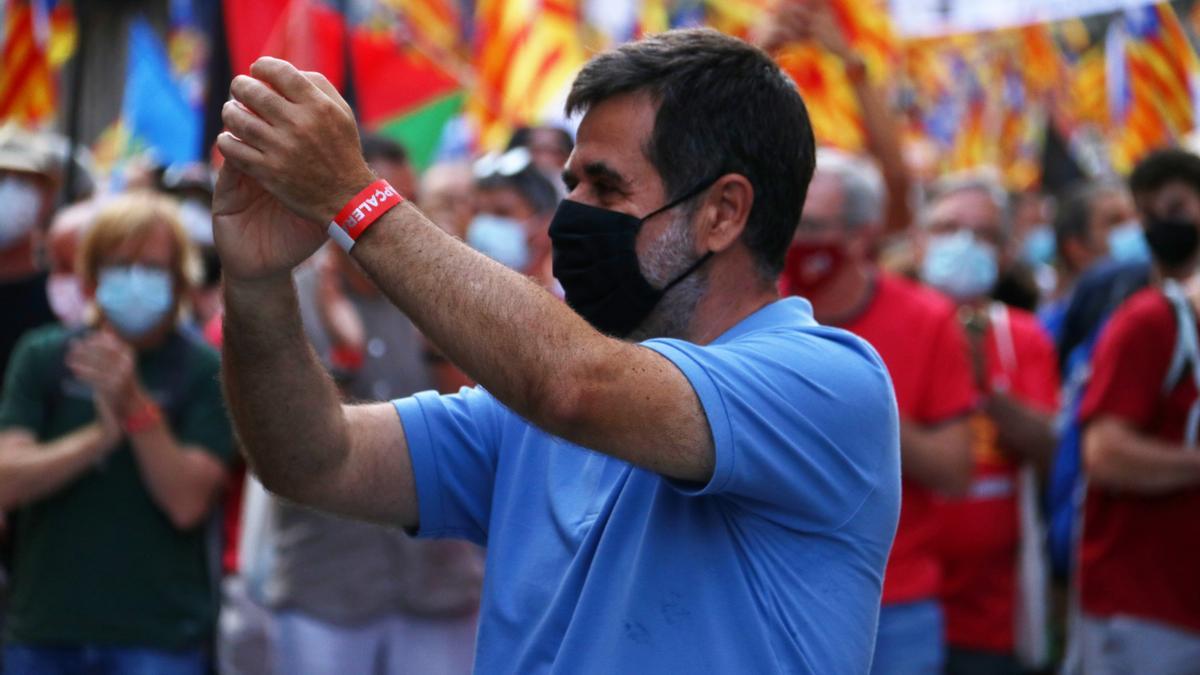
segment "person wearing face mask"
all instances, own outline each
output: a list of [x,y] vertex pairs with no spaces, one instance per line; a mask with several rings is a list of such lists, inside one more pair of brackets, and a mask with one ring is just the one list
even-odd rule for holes
[[[1200,256],[1200,186],[1192,180],[1200,174],[1166,172],[1161,154],[1148,169],[1140,164],[1130,179],[1153,264],[1150,285],[1129,297],[1113,314],[1099,334],[1079,410],[1086,495],[1077,554],[1078,613],[1073,626],[1070,672],[1117,672],[1131,667],[1151,675],[1192,673],[1200,661],[1200,583],[1195,574],[1200,557],[1200,455],[1195,452],[1200,431],[1200,351],[1196,313],[1200,300],[1195,284]],[[1185,169],[1189,164],[1177,156],[1173,166]]]
[[547,229],[559,200],[559,193],[533,162],[533,155],[525,147],[517,147],[502,154],[486,155],[474,165],[476,214],[468,229],[466,241],[478,250],[506,265],[531,277],[545,288],[561,295],[553,276],[550,239]]
[[149,192],[124,195],[102,208],[82,242],[77,269],[87,297],[95,304],[94,323],[77,332],[57,325],[28,332],[13,353],[0,402],[0,507],[12,512],[12,590],[5,636],[5,666],[15,672],[100,672],[206,673],[216,608],[207,523],[234,450],[218,384],[216,354],[177,329],[180,299],[186,292],[191,249],[172,201]]
[[821,150],[801,222],[787,256],[781,287],[783,293],[808,298],[818,321],[847,329],[871,343],[888,366],[900,410],[900,440],[904,485],[900,519],[885,578],[873,673],[937,673],[943,658],[941,613],[937,601],[942,573],[935,546],[938,523],[937,506],[944,495],[963,492],[971,473],[968,420],[976,399],[966,355],[965,341],[952,303],[934,291],[880,270],[873,256],[874,245],[882,235],[885,194],[879,172],[871,162],[836,151]]
[[0,322],[0,379],[4,376],[7,362],[18,339],[29,329],[56,321],[47,296],[47,276],[40,258],[40,250],[43,245],[44,229],[53,209],[53,198],[57,185],[57,166],[46,139],[13,125],[0,126],[0,307],[4,308],[4,320]]
[[[310,506],[412,528],[419,536],[468,539],[488,546],[475,672],[867,672],[871,658],[884,566],[896,525],[900,496],[897,411],[886,368],[868,344],[844,331],[818,325],[802,298],[779,299],[776,285],[814,167],[812,131],[796,87],[762,51],[714,30],[672,30],[598,55],[581,69],[568,98],[567,113],[583,113],[576,146],[563,175],[570,192],[549,223],[554,275],[564,287],[566,302],[446,234],[366,168],[358,150],[353,114],[328,81],[277,59],[262,58],[232,84],[219,145],[227,160],[217,186],[215,233],[226,276],[225,381],[238,434],[267,488]],[[388,403],[344,405],[302,335],[290,270],[324,244],[327,235],[337,241],[406,315],[480,386],[447,396],[425,393]]]
[[[1170,148],[1151,153],[1138,163],[1128,180],[1137,218],[1113,227],[1106,238],[1110,256],[1095,263],[1079,278],[1065,314],[1058,342],[1060,365],[1064,385],[1062,397],[1064,413],[1060,422],[1060,438],[1051,475],[1047,497],[1051,559],[1056,575],[1065,582],[1073,582],[1083,513],[1081,507],[1085,486],[1083,471],[1083,426],[1079,408],[1095,368],[1094,357],[1099,336],[1116,309],[1128,298],[1150,283],[1150,265],[1144,261],[1150,250],[1144,228],[1161,221],[1163,213],[1179,213],[1183,218],[1200,221],[1200,157],[1180,149]],[[1133,238],[1127,232],[1136,227],[1137,246],[1126,243]],[[1126,256],[1121,250],[1136,252]]]
[[1146,248],[1128,189],[1120,183],[1099,182],[1076,187],[1065,196],[1058,205],[1052,225],[1053,243],[1057,287],[1053,295],[1038,312],[1039,319],[1057,343],[1061,335],[1066,313],[1073,297],[1076,285],[1081,276],[1094,265],[1111,256],[1116,261],[1135,261]]
[[1079,348],[1089,351],[1098,333],[1114,310],[1129,297],[1150,283],[1151,274],[1150,253],[1143,233],[1149,215],[1178,211],[1188,218],[1200,213],[1200,156],[1179,148],[1167,148],[1150,153],[1140,161],[1129,176],[1129,187],[1137,213],[1137,221],[1127,221],[1111,230],[1107,238],[1109,257],[1102,263],[1094,265],[1080,277],[1063,320],[1062,331],[1057,346],[1064,372],[1073,353]]
[[1053,425],[1058,393],[1057,361],[1051,340],[1032,313],[990,299],[999,269],[1005,267],[1005,192],[987,178],[969,176],[945,180],[936,190],[925,217],[922,280],[954,298],[964,327],[975,385],[981,396],[981,405],[970,419],[974,468],[967,493],[946,502],[939,542],[944,574],[940,597],[947,624],[947,674],[1021,673],[1024,667],[1041,668],[1046,657],[1046,570],[1040,554],[1042,544],[1037,475],[1048,467],[1055,445]]
[[47,257],[49,265],[49,275],[46,292],[52,310],[60,322],[69,328],[76,328],[83,325],[87,319],[88,300],[84,294],[81,282],[75,268],[80,241],[94,220],[99,204],[94,200],[87,200],[61,209],[55,214],[48,231]]

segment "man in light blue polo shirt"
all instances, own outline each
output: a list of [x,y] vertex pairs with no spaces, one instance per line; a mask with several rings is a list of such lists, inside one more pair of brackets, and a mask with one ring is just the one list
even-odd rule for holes
[[483,673],[868,672],[873,646],[883,571],[897,521],[900,485],[896,404],[886,369],[869,345],[845,332],[817,325],[803,299],[779,300],[775,287],[813,170],[813,139],[804,106],[793,85],[765,54],[735,39],[707,30],[672,31],[598,56],[579,73],[567,109],[586,113],[563,178],[570,191],[550,225],[555,270],[568,304],[444,234],[407,203],[390,209],[358,237],[351,255],[442,351],[482,385],[450,396],[423,394],[390,403],[342,405],[301,334],[289,271],[322,243],[324,224],[375,178],[362,166],[351,112],[324,79],[268,58],[234,81],[219,145],[227,160],[215,198],[215,232],[226,275],[225,382],[231,409],[243,446],[267,487],[291,499],[329,510],[413,528],[422,536],[467,538],[489,547],[475,670]]

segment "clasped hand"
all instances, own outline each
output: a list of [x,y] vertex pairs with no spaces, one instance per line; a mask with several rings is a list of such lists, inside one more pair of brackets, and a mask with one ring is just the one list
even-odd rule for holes
[[136,355],[133,349],[108,330],[100,330],[72,343],[66,355],[66,364],[75,377],[92,388],[99,424],[108,435],[115,438],[121,434],[117,419],[127,415],[145,395],[136,378]]
[[302,72],[285,61],[264,56],[253,64],[248,75],[236,76],[231,85],[232,98],[223,106],[222,117],[227,129],[216,139],[225,160],[214,197],[214,237],[228,279],[253,280],[282,276],[313,253],[325,240],[325,227],[339,209],[375,178],[363,159],[353,112],[333,87],[320,73]]

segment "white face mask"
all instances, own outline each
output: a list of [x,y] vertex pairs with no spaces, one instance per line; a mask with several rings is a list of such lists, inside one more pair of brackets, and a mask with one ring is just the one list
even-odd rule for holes
[[991,245],[977,240],[971,232],[962,231],[956,233],[937,236],[931,239],[922,264],[921,275],[925,282],[959,301],[972,300],[986,295],[995,286],[998,276],[997,252]]
[[515,219],[488,214],[479,214],[473,220],[468,229],[467,236],[467,243],[477,250],[511,268],[520,271],[529,263],[529,253],[525,229],[521,223]]
[[42,204],[42,197],[38,185],[26,177],[14,175],[0,176],[0,250],[6,249],[20,241],[34,229]]
[[75,275],[67,273],[55,273],[50,275],[47,285],[47,294],[49,303],[53,312],[64,325],[72,328],[81,326],[85,322],[88,301],[84,295],[79,279]]

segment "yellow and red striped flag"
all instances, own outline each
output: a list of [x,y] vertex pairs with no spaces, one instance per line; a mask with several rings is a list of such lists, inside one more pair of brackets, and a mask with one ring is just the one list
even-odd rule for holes
[[745,38],[753,26],[761,20],[773,7],[777,1],[784,2],[795,0],[705,0],[706,13],[706,24],[717,30],[732,35]]
[[1113,126],[1113,164],[1120,171],[1127,171],[1146,153],[1175,141],[1193,130],[1195,123],[1191,82],[1197,71],[1197,56],[1180,22],[1168,3],[1126,10],[1119,25],[1111,26],[1107,48],[1108,95]]
[[463,19],[459,3],[452,0],[386,0],[387,5],[396,10],[398,15],[406,29],[406,36],[423,49],[431,51],[440,56],[446,57],[465,53],[465,46],[463,42]]
[[[861,114],[852,85],[845,76],[843,65],[838,58],[811,44],[799,44],[785,49],[778,57],[779,64],[795,81],[805,100],[816,137],[821,144],[851,151],[863,150],[865,140]],[[868,75],[879,84],[890,78],[894,70],[899,48],[885,4],[880,0],[830,0],[829,6],[848,43],[868,66]],[[756,5],[747,1],[746,6]],[[803,0],[782,0],[793,2]]]
[[580,18],[577,0],[481,0],[476,7],[476,35],[474,62],[476,78],[466,110],[478,126],[480,147],[487,149],[502,147],[515,126],[540,121],[554,114],[575,74],[587,58],[580,39]]
[[55,84],[44,42],[40,40],[35,25],[35,9],[29,0],[15,0],[8,6],[0,51],[0,63],[4,64],[0,70],[0,121],[14,120],[22,124],[34,126],[42,124],[52,118],[55,110]]

